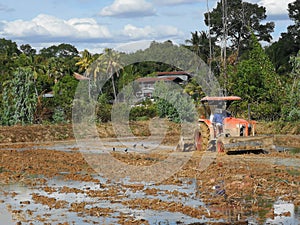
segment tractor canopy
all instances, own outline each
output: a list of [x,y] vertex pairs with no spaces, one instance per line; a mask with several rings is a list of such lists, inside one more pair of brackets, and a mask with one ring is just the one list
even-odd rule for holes
[[214,112],[217,109],[221,109],[225,110],[230,106],[232,102],[241,100],[241,97],[235,96],[206,96],[200,100],[202,104],[206,104],[205,103],[209,105]]

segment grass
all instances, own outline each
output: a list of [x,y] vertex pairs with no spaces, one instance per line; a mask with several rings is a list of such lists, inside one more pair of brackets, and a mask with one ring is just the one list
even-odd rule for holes
[[293,154],[300,154],[300,148],[294,148],[290,150],[290,153]]
[[288,169],[287,171],[290,175],[295,176],[300,176],[300,171],[298,170],[292,169]]
[[258,206],[262,208],[263,209],[258,212],[259,219],[260,218],[265,219],[268,212],[272,209],[274,202],[273,200],[269,199],[260,198],[259,200],[258,198]]
[[0,173],[5,172],[6,171],[4,167],[0,167]]

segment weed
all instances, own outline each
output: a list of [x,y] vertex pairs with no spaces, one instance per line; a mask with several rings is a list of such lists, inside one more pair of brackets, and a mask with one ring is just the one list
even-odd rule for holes
[[298,170],[292,169],[288,169],[287,171],[290,175],[295,176],[300,176],[300,171]]
[[293,154],[300,154],[300,148],[294,148],[290,150],[290,153]]
[[5,172],[6,171],[4,167],[0,167],[0,173]]

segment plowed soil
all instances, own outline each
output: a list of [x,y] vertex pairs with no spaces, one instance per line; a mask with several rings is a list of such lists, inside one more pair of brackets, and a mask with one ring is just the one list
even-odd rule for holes
[[[71,142],[74,138],[72,125],[59,125],[43,126],[37,125],[23,127],[19,126],[0,128],[0,184],[7,184],[20,183],[30,186],[40,185],[44,184],[46,193],[58,191],[47,186],[48,179],[58,176],[68,180],[92,182],[103,187],[106,191],[84,190],[68,187],[61,188],[60,193],[81,193],[91,197],[97,197],[101,199],[108,199],[112,202],[118,202],[134,210],[142,210],[149,209],[158,211],[179,212],[194,218],[206,218],[223,219],[223,222],[208,222],[212,224],[247,224],[249,216],[254,217],[259,224],[263,223],[266,219],[275,217],[273,203],[279,199],[292,203],[296,208],[300,207],[300,154],[296,152],[274,152],[267,154],[257,154],[227,155],[221,152],[204,171],[199,166],[203,161],[204,152],[195,152],[191,158],[180,171],[160,184],[179,185],[182,179],[191,179],[196,181],[195,197],[204,202],[205,207],[195,207],[184,205],[179,202],[168,202],[161,200],[145,198],[139,198],[123,200],[119,193],[119,187],[112,185],[108,182],[104,183],[94,177],[95,171],[85,160],[76,147],[67,152],[58,150],[39,148],[39,143],[47,142],[48,145],[53,145],[56,141],[67,140]],[[53,208],[68,208],[69,211],[91,216],[108,216],[115,210],[105,207],[87,207],[89,202],[72,203],[37,194],[33,194],[32,201]],[[151,153],[150,157],[136,152],[110,152],[113,157],[129,165],[142,166],[148,166],[166,158],[166,151]],[[163,141],[164,145],[173,145],[178,142],[179,134],[179,125],[171,125]],[[120,214],[118,220],[118,224],[151,224],[145,219],[140,219],[133,216]],[[122,188],[130,188],[132,192],[142,190],[147,195],[154,195],[159,192],[156,188],[148,189],[142,184],[134,184],[129,187],[122,183]],[[135,123],[130,125],[135,135],[150,135],[148,128],[145,124]],[[102,125],[97,128],[100,137],[115,137],[114,133],[110,125]],[[186,198],[185,193],[171,191],[167,194],[177,197]],[[26,222],[19,218],[19,224]],[[62,224],[72,224],[69,220]],[[30,204],[30,202],[22,202],[23,205]],[[5,195],[15,195],[9,192]],[[33,213],[27,210],[27,214]],[[40,217],[40,222],[44,220]]]

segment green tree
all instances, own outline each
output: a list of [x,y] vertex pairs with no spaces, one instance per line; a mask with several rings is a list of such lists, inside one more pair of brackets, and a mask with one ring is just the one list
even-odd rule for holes
[[176,85],[170,84],[163,82],[155,82],[155,89],[153,95],[156,99],[157,115],[162,118],[166,117],[170,120],[177,123],[182,122],[191,122],[195,120],[197,113],[195,107],[191,98],[187,94],[183,94],[183,89]]
[[215,43],[216,43],[216,39],[212,37],[211,36],[212,50],[212,54],[210,57],[210,46],[209,35],[207,32],[203,31],[200,32],[196,31],[195,32],[191,32],[192,37],[189,39],[185,40],[186,46],[188,49],[196,53],[204,62],[209,63],[209,60],[214,60],[212,59],[215,55],[215,53],[218,49]]
[[1,38],[0,41],[0,54],[3,55],[12,56],[18,54],[20,54],[20,50],[19,50],[17,45],[16,42],[10,41],[12,40],[7,40],[3,38]]
[[76,89],[78,84],[78,81],[72,76],[66,75],[68,76],[65,76],[55,84],[53,88],[54,94],[54,100],[58,113],[62,113],[58,111],[63,111],[66,120],[70,120],[71,119],[73,103],[74,98]]
[[[259,41],[265,41],[270,42],[272,39],[271,32],[273,32],[275,26],[273,22],[268,22],[264,24],[261,23],[261,21],[267,18],[265,7],[250,3],[239,0],[231,0],[227,1],[227,5],[223,6],[221,1],[217,3],[217,7],[213,9],[210,13],[211,30],[212,36],[214,36],[218,41],[222,41],[224,35],[224,31],[227,35],[228,41],[231,45],[232,50],[239,51],[248,48],[249,44],[248,40],[250,40],[251,32],[253,32],[257,37]],[[224,7],[227,13],[227,17],[225,18],[226,28],[226,32],[223,25],[224,21],[223,13],[222,14]],[[208,25],[209,24],[208,17],[208,13],[205,13],[205,24]]]
[[46,64],[47,69],[46,74],[51,78],[57,81],[66,75],[71,75],[73,70],[70,67],[63,58],[53,57],[52,57],[47,60],[47,66]]
[[134,80],[140,76],[140,72],[137,65],[127,65],[129,66],[125,66],[121,72],[120,77],[118,81],[118,89],[121,90],[125,86],[130,83],[134,81]]
[[54,79],[58,80],[62,77],[66,75],[72,75],[74,71],[77,71],[76,60],[78,56],[78,50],[73,46],[69,44],[61,44],[57,46],[54,45],[50,47],[41,49],[40,52],[39,56],[43,59],[45,60],[45,65],[47,68],[47,72],[48,76],[53,78]]
[[44,48],[40,50],[40,55],[41,55],[46,58],[56,57],[65,58],[73,58],[78,56],[78,51],[73,45],[63,43],[59,45],[58,46],[54,45],[47,48]]
[[12,125],[20,123],[22,124],[33,123],[35,110],[36,110],[37,100],[38,99],[37,92],[35,84],[35,80],[33,72],[30,68],[21,68],[17,69],[14,73],[14,78],[8,81],[4,85],[4,89],[2,97],[3,97],[2,122],[5,125]]
[[23,53],[28,56],[31,56],[36,55],[36,50],[32,48],[29,44],[23,44],[25,45],[21,45],[20,48],[22,52]]
[[78,60],[75,65],[78,66],[79,66],[79,72],[85,72],[87,69],[95,60],[92,55],[89,51],[85,49],[85,50],[81,52],[81,57],[77,57],[77,61]]
[[99,96],[98,101],[96,107],[96,113],[98,122],[107,122],[111,120],[111,114],[112,106],[109,102],[109,98],[108,98],[107,94],[103,94]]
[[117,97],[117,93],[115,85],[115,76],[118,77],[119,77],[120,71],[122,68],[122,63],[120,59],[120,54],[115,51],[111,49],[107,48],[104,52],[99,58],[100,65],[98,65],[104,69],[101,70],[104,70],[106,75],[108,79],[111,79],[111,81],[113,89],[114,98],[116,101]]
[[229,71],[228,90],[230,94],[241,96],[243,100],[240,106],[241,112],[246,112],[248,104],[252,105],[253,118],[271,120],[279,118],[282,92],[282,83],[279,76],[276,73],[273,65],[258,41],[254,34],[251,38],[251,45],[252,49],[249,54],[249,58],[241,61],[237,66],[230,66]]
[[205,94],[202,89],[200,85],[197,82],[195,78],[192,78],[190,82],[186,84],[186,86],[184,88],[184,92],[188,94],[188,95],[192,97],[197,104],[201,102],[198,100],[205,96]]
[[284,75],[289,74],[293,69],[291,64],[289,63],[290,57],[296,56],[300,48],[300,0],[296,0],[296,1],[289,4],[288,7],[289,17],[295,24],[288,26],[287,31],[282,33],[281,32],[281,36],[277,42],[275,42],[267,48],[267,52],[272,61],[275,66],[277,72]]
[[13,76],[13,72],[17,67],[14,62],[14,60],[20,53],[20,52],[16,43],[10,40],[7,40],[1,37],[0,42],[0,93],[2,92],[3,88],[3,84]]
[[285,88],[286,94],[285,93],[286,98],[284,99],[284,103],[282,106],[282,119],[286,121],[293,121],[300,120],[300,68],[300,50],[297,55],[297,56],[291,58],[290,62],[292,66],[292,71],[289,76],[290,82],[287,83]]
[[300,39],[299,35],[300,21],[300,0],[295,0],[297,1],[288,4],[288,6],[289,18],[294,21],[294,25],[290,25],[288,28],[289,32],[292,33],[296,34],[296,37],[295,37],[299,44]]
[[294,56],[299,49],[299,45],[296,44],[295,40],[295,36],[289,33],[282,33],[281,36],[277,42],[275,42],[271,45],[266,48],[266,52],[270,58],[274,65],[277,72],[278,73],[282,75],[286,75],[287,74],[292,70],[292,66],[289,62],[291,56]]

